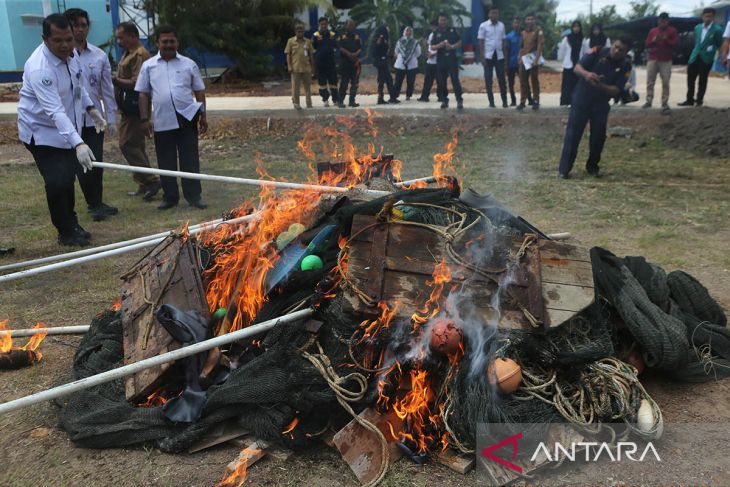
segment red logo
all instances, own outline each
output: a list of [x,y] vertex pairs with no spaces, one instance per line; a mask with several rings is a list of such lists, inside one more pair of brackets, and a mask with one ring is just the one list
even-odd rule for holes
[[493,452],[500,449],[508,444],[512,444],[512,451],[511,460],[515,460],[518,452],[518,441],[523,438],[523,433],[520,432],[483,449],[481,453],[483,457],[494,461],[501,465],[514,471],[519,474],[523,474],[523,469],[519,466],[501,457],[494,454]]

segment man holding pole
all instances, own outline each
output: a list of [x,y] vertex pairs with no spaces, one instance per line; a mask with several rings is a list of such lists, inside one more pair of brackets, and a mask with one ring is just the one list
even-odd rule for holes
[[[145,147],[146,134],[140,118],[139,99],[138,95],[134,88],[143,63],[151,56],[140,42],[138,28],[131,22],[122,22],[115,28],[115,37],[119,46],[124,52],[118,65],[117,76],[111,79],[115,87],[115,96],[120,114],[119,127],[119,147],[128,164],[133,166],[150,168],[150,164]],[[130,192],[130,196],[143,196],[144,201],[149,201],[162,189],[159,176],[150,174],[134,173],[133,179],[139,187],[136,191]]]
[[92,170],[94,157],[92,150],[83,140],[81,134],[85,117],[90,117],[97,131],[103,131],[106,127],[106,121],[95,106],[83,85],[82,68],[77,58],[72,57],[74,42],[73,32],[67,18],[61,14],[51,14],[43,20],[43,42],[32,54],[25,64],[18,108],[18,126],[19,138],[31,153],[44,180],[47,200],[52,222],[58,232],[58,241],[60,245],[77,246],[88,246],[91,235],[80,226],[74,209],[75,203],[74,187],[77,163],[82,165],[84,172]]
[[[159,53],[143,63],[134,89],[139,93],[139,104],[141,120],[145,125],[149,136],[154,133],[157,158],[160,169],[177,171],[179,155],[179,171],[199,173],[199,160],[198,133],[206,133],[208,126],[205,108],[205,87],[198,66],[191,59],[177,53],[178,45],[176,30],[171,26],[164,25],[157,28],[156,35]],[[179,201],[179,193],[176,177],[162,176],[161,181],[164,195],[163,201],[157,208],[164,211],[175,207]],[[187,179],[183,178],[182,183],[183,195],[190,206],[204,210],[207,206],[201,199],[201,185],[199,180]],[[154,104],[153,123],[150,125],[149,100]]]
[[[75,49],[74,53],[82,67],[82,80],[84,87],[98,111],[105,114],[108,127],[106,131],[97,131],[93,120],[88,116],[84,116],[84,122],[81,135],[83,140],[91,149],[97,161],[103,161],[103,149],[105,132],[113,133],[115,129],[116,115],[116,105],[111,78],[111,67],[106,52],[86,41],[91,27],[87,11],[77,8],[67,9],[64,15],[68,18],[74,33]],[[101,221],[110,216],[118,215],[118,209],[103,203],[103,169],[95,167],[91,171],[83,172],[81,166],[77,166],[77,177],[86,201],[89,212],[95,221]]]

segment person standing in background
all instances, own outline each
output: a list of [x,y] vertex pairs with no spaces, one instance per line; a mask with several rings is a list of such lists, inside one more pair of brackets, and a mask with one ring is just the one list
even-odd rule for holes
[[362,43],[360,37],[355,31],[356,25],[353,19],[348,19],[346,23],[346,32],[339,38],[338,43],[340,47],[341,58],[340,71],[339,104],[340,109],[345,107],[344,102],[348,87],[350,84],[350,93],[348,106],[355,108],[360,106],[355,101],[359,84],[359,79],[361,71],[361,62],[359,58],[362,52]]
[[564,37],[559,47],[558,54],[558,59],[563,61],[563,66],[560,106],[568,106],[571,104],[572,96],[578,79],[574,73],[574,69],[579,60],[583,41],[582,23],[577,20],[572,23],[570,34]]
[[458,60],[456,56],[456,50],[460,48],[462,44],[461,38],[455,28],[449,26],[449,19],[446,14],[441,13],[438,18],[438,28],[433,37],[431,48],[437,52],[437,89],[441,102],[440,109],[447,109],[449,103],[447,82],[450,77],[452,86],[457,103],[457,109],[462,111],[463,107],[462,87],[459,78],[459,71]]
[[[523,110],[528,97],[528,93],[531,93],[533,97],[533,102],[532,106],[533,110],[538,110],[540,105],[540,94],[539,73],[540,65],[544,43],[544,34],[541,28],[536,25],[535,14],[530,14],[525,17],[525,29],[522,34],[522,41],[519,55],[520,71],[521,93],[521,101],[517,108],[519,110]],[[531,59],[531,65],[526,67],[525,63],[525,59]]]
[[421,102],[428,102],[433,84],[437,75],[437,62],[436,51],[431,49],[431,45],[433,36],[438,27],[437,19],[430,22],[430,29],[431,31],[427,39],[426,46],[427,58],[425,68],[425,74],[422,92],[420,97],[417,100]]
[[394,90],[396,100],[400,96],[403,80],[406,79],[407,88],[406,91],[406,100],[411,100],[415,86],[415,80],[418,69],[418,60],[421,55],[421,48],[420,44],[413,36],[413,29],[408,26],[403,30],[403,35],[396,44],[395,50],[396,58],[394,66],[396,70],[396,74]]
[[723,36],[724,40],[721,50],[720,59],[721,63],[727,68],[728,79],[730,80],[730,20],[728,20]]
[[304,38],[304,25],[298,23],[295,27],[295,36],[288,39],[287,43],[284,50],[286,57],[288,71],[291,77],[292,93],[292,102],[295,109],[301,110],[300,99],[300,87],[303,86],[304,90],[307,108],[312,108],[311,85],[311,81],[314,63],[314,51],[311,40]]
[[[722,27],[714,23],[716,11],[712,8],[704,8],[702,17],[703,22],[697,25],[694,30],[695,42],[693,50],[688,61],[687,76],[687,96],[685,101],[678,106],[702,106],[707,86],[708,77],[718,49],[722,44]],[[695,84],[699,76],[699,82],[695,99]]]
[[85,114],[92,118],[97,131],[106,129],[106,121],[94,104],[83,85],[81,66],[77,58],[73,57],[74,39],[72,28],[67,18],[61,14],[51,14],[44,19],[42,27],[42,44],[36,48],[24,65],[22,86],[19,93],[18,114],[18,137],[32,155],[45,184],[45,192],[51,220],[58,232],[58,243],[67,246],[88,246],[92,235],[80,226],[75,209],[75,188],[76,166],[81,165],[86,173],[93,168],[94,153],[81,136]]
[[647,88],[646,101],[642,108],[651,108],[654,96],[654,90],[657,74],[661,75],[662,87],[662,110],[667,113],[669,110],[668,102],[670,94],[670,83],[673,54],[676,47],[679,41],[677,29],[669,25],[669,14],[663,11],[658,18],[658,26],[651,29],[644,44],[648,52],[647,75]]
[[[112,78],[112,82],[115,87],[115,96],[120,116],[118,130],[120,151],[130,166],[150,168],[150,164],[146,151],[146,133],[140,119],[139,98],[138,94],[134,89],[142,64],[151,57],[149,53],[140,42],[138,28],[131,22],[122,22],[115,28],[115,37],[119,46],[124,52],[117,67],[117,76]],[[136,191],[128,192],[130,196],[142,196],[144,201],[150,201],[161,189],[160,177],[152,174],[134,173],[132,177],[138,187]]]
[[[508,72],[507,77],[511,99],[511,106],[516,106],[515,81],[519,74],[519,54],[522,41],[521,26],[521,21],[519,17],[514,17],[512,24],[512,31],[506,36],[508,65]],[[528,93],[528,100],[530,105],[532,105],[532,100],[531,93]]]
[[583,58],[587,54],[597,52],[602,49],[611,47],[611,40],[604,33],[602,24],[596,23],[591,26],[589,37],[584,40],[580,53],[580,58]]
[[489,19],[481,24],[478,29],[478,35],[479,53],[480,61],[483,66],[486,89],[490,108],[495,108],[493,89],[493,75],[496,70],[496,74],[504,109],[508,107],[505,78],[506,50],[506,30],[504,25],[499,19],[499,9],[493,6],[489,11]]
[[[208,128],[205,106],[205,87],[198,67],[194,61],[177,53],[179,44],[176,31],[172,26],[164,25],[158,27],[155,34],[159,53],[145,62],[142,66],[134,89],[140,93],[139,98],[141,121],[145,123],[149,135],[154,134],[156,153],[160,169],[196,173],[200,172],[198,133],[205,133]],[[161,180],[163,191],[163,202],[158,206],[158,210],[167,210],[177,206],[179,199],[178,185],[175,177],[163,176]],[[201,184],[199,180],[183,178],[182,183],[183,194],[190,206],[204,210],[207,206],[201,199]],[[150,98],[154,107],[152,124],[149,123]]]
[[312,39],[312,43],[315,53],[315,69],[319,87],[319,92],[321,96],[325,107],[330,106],[328,99],[331,97],[333,105],[338,105],[338,92],[337,75],[335,59],[335,54],[338,49],[336,34],[329,29],[328,19],[322,16],[319,20],[319,30],[314,33]]
[[[385,104],[390,103],[395,104],[399,103],[395,95],[393,82],[388,61],[388,56],[390,47],[389,38],[389,34],[387,26],[383,25],[376,30],[373,35],[372,54],[374,67],[377,69],[377,89],[378,95],[377,104]],[[387,87],[389,96],[389,103],[384,100],[384,88]]]
[[[114,90],[111,79],[111,68],[107,53],[86,41],[91,27],[88,13],[84,10],[77,8],[71,8],[64,13],[72,27],[74,34],[75,54],[81,66],[82,80],[84,86],[96,109],[105,116],[108,128],[104,131],[97,131],[94,122],[90,116],[85,115],[81,135],[83,140],[91,149],[97,161],[103,161],[103,155],[104,137],[106,132],[111,136],[115,135],[116,112],[117,108],[114,96]],[[118,215],[118,208],[103,203],[103,169],[95,167],[90,171],[84,172],[80,164],[77,168],[77,178],[87,204],[87,209],[94,221],[101,221],[110,216]]]

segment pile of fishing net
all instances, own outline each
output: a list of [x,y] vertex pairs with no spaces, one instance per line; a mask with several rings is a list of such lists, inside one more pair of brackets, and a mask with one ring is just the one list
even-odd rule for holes
[[[278,325],[256,343],[247,339],[226,350],[235,366],[223,382],[209,387],[200,419],[193,423],[173,423],[164,416],[161,407],[137,407],[126,400],[121,379],[72,395],[61,412],[60,425],[78,446],[97,448],[119,447],[150,442],[165,452],[183,452],[220,423],[237,422],[259,438],[297,447],[316,441],[323,432],[344,427],[354,413],[371,406],[383,412],[392,407],[405,382],[424,371],[435,377],[430,413],[442,408],[439,421],[401,441],[415,451],[443,442],[465,452],[475,449],[477,423],[537,423],[566,422],[583,426],[622,421],[633,425],[643,400],[649,402],[656,416],[661,414],[640,383],[635,362],[631,365],[630,355],[639,356],[644,365],[679,381],[713,380],[730,374],[730,333],[724,313],[702,285],[684,271],[668,273],[638,257],[619,258],[600,248],[590,250],[597,296],[594,304],[561,326],[550,330],[493,330],[491,338],[477,344],[466,341],[459,360],[410,356],[406,345],[414,339],[410,323],[396,323],[372,337],[363,337],[362,318],[345,306],[342,294],[324,296],[337,286],[334,269],[338,263],[338,235],[349,237],[354,215],[378,215],[396,202],[409,207],[409,219],[431,225],[445,225],[448,221],[437,207],[464,208],[471,222],[480,213],[499,234],[513,236],[542,233],[523,220],[512,215],[492,199],[465,192],[461,200],[456,189],[397,191],[390,196],[366,202],[340,200],[307,231],[313,235],[328,224],[337,226],[320,253],[325,264],[321,270],[296,271],[260,311],[254,322],[263,322],[297,306],[314,306],[316,326],[300,323]],[[75,378],[82,378],[121,366],[123,359],[121,315],[108,312],[97,317],[78,348],[74,363]],[[520,388],[506,395],[486,379],[484,357],[513,359],[523,371]],[[398,366],[375,367],[376,358],[386,353],[398,357]],[[295,417],[299,419],[296,429],[285,435],[281,434]],[[649,436],[657,431],[638,431]]]

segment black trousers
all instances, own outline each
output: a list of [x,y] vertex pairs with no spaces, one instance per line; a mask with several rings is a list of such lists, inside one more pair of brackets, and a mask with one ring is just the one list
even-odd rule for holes
[[511,99],[512,104],[516,104],[515,84],[515,80],[518,76],[519,72],[519,67],[509,67],[508,72],[508,79],[509,91]]
[[331,96],[333,103],[338,103],[338,85],[337,74],[335,64],[331,65],[317,66],[317,74],[319,89],[319,93],[325,103],[329,98]]
[[24,144],[32,155],[40,173],[44,180],[47,203],[52,222],[61,236],[69,236],[73,234],[75,227],[79,224],[75,210],[75,186],[76,168],[79,164],[74,149],[62,149],[48,146],[36,145],[32,139],[30,144]]
[[388,93],[391,99],[395,98],[394,86],[389,66],[385,61],[376,63],[375,67],[377,68],[377,90],[379,99],[384,99],[384,88],[387,87]]
[[395,98],[399,97],[401,92],[402,86],[404,79],[406,80],[406,97],[411,98],[413,94],[415,86],[415,79],[418,72],[417,68],[406,70],[396,69],[396,74],[394,88]]
[[427,63],[425,67],[425,73],[424,82],[420,98],[424,100],[428,100],[429,99],[432,87],[437,75],[437,64],[429,64]]
[[[177,114],[179,128],[173,130],[154,132],[155,147],[159,168],[166,170],[199,173],[200,166],[198,144],[198,114],[190,121]],[[164,193],[163,200],[176,204],[179,200],[179,194],[177,182],[177,178],[162,175],[160,179]],[[199,200],[202,192],[200,180],[182,178],[181,184],[184,198],[189,202],[195,202]]]
[[561,91],[560,105],[565,106],[570,105],[572,101],[572,96],[578,79],[574,72],[573,68],[569,69],[564,69],[562,74]]
[[505,60],[499,60],[495,51],[491,59],[485,59],[483,65],[486,90],[490,104],[494,104],[493,83],[493,74],[496,72],[497,79],[500,90],[501,98],[504,104],[507,102],[507,94],[505,76]]
[[451,79],[452,87],[455,97],[458,102],[462,102],[462,87],[459,78],[459,68],[456,59],[437,64],[437,93],[442,102],[448,103],[448,93],[447,82],[449,78]]
[[[687,77],[687,101],[694,102],[702,103],[706,92],[709,74],[713,64],[707,64],[698,56],[694,62],[688,66]],[[699,79],[696,98],[695,97],[695,84],[698,77]]]
[[356,70],[348,67],[347,69],[342,69],[340,73],[339,99],[343,104],[348,90],[348,85],[350,86],[349,101],[351,104],[355,102],[355,97],[356,97],[359,84],[359,76]]
[[578,95],[573,97],[559,168],[559,173],[568,174],[573,168],[577,153],[586,125],[590,122],[589,156],[586,165],[586,170],[590,173],[597,173],[599,169],[598,164],[601,158],[601,154],[606,140],[607,122],[610,110],[610,106],[607,102],[590,100]]
[[[103,169],[95,167],[90,171],[84,173],[80,164],[76,164],[76,175],[86,202],[89,208],[97,207],[102,203],[103,191]],[[97,133],[94,127],[83,127],[81,135],[84,143],[88,145],[92,151],[97,161],[103,161],[104,132]]]

